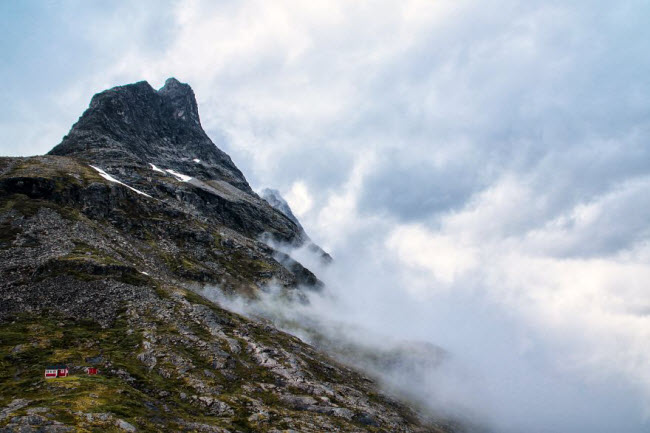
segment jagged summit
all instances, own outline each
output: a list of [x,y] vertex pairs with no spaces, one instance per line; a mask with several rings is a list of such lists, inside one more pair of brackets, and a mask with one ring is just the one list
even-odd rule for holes
[[[253,192],[243,175],[228,156],[211,141],[201,126],[195,94],[190,86],[172,77],[167,79],[163,87],[156,91],[147,81],[114,87],[94,95],[89,106],[62,141],[48,155],[73,157],[138,191],[184,213],[188,212],[205,219],[218,222],[250,237],[271,235],[271,239],[296,246],[311,242],[297,220],[277,211]],[[327,255],[318,248],[319,253]]]
[[176,109],[172,115],[177,119],[179,119],[192,122],[200,126],[200,120],[195,96],[193,90],[188,84],[179,82],[176,78],[171,77],[166,80],[165,84],[158,92],[158,94],[170,100],[172,104]]
[[175,170],[195,178],[206,180],[222,180],[248,193],[252,191],[245,178],[229,157],[212,142],[201,126],[195,95],[190,86],[170,77],[158,92],[145,81],[115,87],[97,94],[93,97],[88,108],[60,143],[50,151],[50,155],[73,156],[85,159],[110,171],[134,167],[146,167],[150,164]]
[[195,95],[191,87],[175,78],[168,78],[161,90],[156,90],[146,81],[111,88],[94,95],[87,109],[60,143],[50,151],[48,155],[72,157],[102,171],[123,183],[184,213],[189,212],[207,220],[213,220],[251,237],[270,234],[272,239],[298,246],[309,240],[299,224],[273,208],[253,192],[243,175],[228,156],[211,141],[201,126]]

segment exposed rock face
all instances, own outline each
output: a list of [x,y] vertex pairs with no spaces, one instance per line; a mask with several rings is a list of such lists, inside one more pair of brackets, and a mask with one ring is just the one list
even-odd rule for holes
[[135,167],[150,169],[150,164],[175,170],[201,180],[223,180],[248,193],[252,192],[246,180],[229,156],[216,147],[201,127],[195,95],[189,85],[178,82],[175,78],[170,78],[160,90],[156,91],[145,81],[113,88],[100,93],[93,97],[89,107],[62,142],[49,152],[50,155],[73,156],[102,164],[104,168],[131,169]]
[[289,205],[286,201],[277,190],[268,188],[266,188],[261,191],[261,197],[265,200],[274,208],[278,210],[294,222],[298,227],[302,228],[298,220],[293,213]]
[[302,233],[303,245],[307,247],[312,253],[319,256],[323,264],[327,264],[331,263],[332,259],[330,255],[320,248],[317,244],[313,243],[292,211],[289,205],[279,192],[275,189],[265,188],[261,193],[262,198],[273,207],[295,223]]
[[306,237],[303,230],[293,221],[261,199],[252,191],[246,180],[227,154],[218,149],[202,129],[193,90],[171,77],[162,89],[156,91],[146,81],[118,87],[94,95],[89,107],[62,142],[51,151],[49,155],[70,156],[104,170],[116,179],[153,197],[165,201],[167,205],[185,213],[190,212],[203,219],[218,218],[221,223],[253,239],[267,232],[274,240],[295,245],[304,244]]
[[[6,211],[0,214],[0,225],[4,233],[0,237],[0,289],[4,297],[0,307],[0,315],[23,308],[21,303],[29,298],[29,305],[86,312],[101,321],[119,309],[119,301],[144,296],[145,291],[128,287],[145,285],[146,274],[174,280],[184,285],[199,284],[219,285],[228,292],[252,296],[272,281],[290,290],[319,283],[314,275],[288,256],[280,254],[247,233],[270,228],[260,221],[255,207],[240,207],[236,202],[220,213],[201,218],[191,211],[183,211],[185,195],[165,201],[140,195],[120,184],[108,181],[87,165],[71,158],[50,156],[27,158],[0,158],[0,204]],[[84,303],[74,299],[74,294],[80,289],[74,274],[82,274],[88,294],[98,292]],[[15,286],[29,284],[30,292],[13,290]],[[116,281],[108,290],[106,278]],[[177,206],[170,206],[170,201],[176,201]]]
[[[300,340],[263,323],[248,320],[227,311],[198,295],[204,286],[219,285],[224,291],[253,297],[271,283],[300,298],[301,291],[323,287],[314,274],[296,261],[259,240],[264,236],[296,246],[311,242],[299,224],[255,195],[228,156],[216,148],[201,129],[195,97],[190,87],[171,78],[159,92],[144,82],[118,87],[98,94],[67,137],[48,156],[27,158],[0,158],[0,404],[0,431],[91,431],[322,432],[326,431],[443,432],[451,428],[424,420],[412,410],[380,394],[372,381],[328,358]],[[52,363],[67,363],[72,375],[66,379],[44,380],[43,368]],[[98,366],[101,375],[86,377],[83,367]]]

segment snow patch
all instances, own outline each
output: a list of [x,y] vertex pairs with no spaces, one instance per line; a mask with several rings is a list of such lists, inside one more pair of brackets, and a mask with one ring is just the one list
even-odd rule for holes
[[117,183],[124,186],[137,193],[146,196],[150,198],[154,198],[149,195],[130,186],[114,178],[103,170],[97,167],[90,165],[90,167],[91,167],[97,171],[103,178],[111,182]]
[[187,182],[192,179],[192,177],[177,172],[171,169],[166,169],[166,171],[174,176],[180,181]]
[[149,164],[153,170],[164,174],[165,172],[165,171],[157,167],[154,164],[150,163]]
[[196,163],[200,163],[201,160],[197,158],[196,158],[192,160]]
[[148,276],[150,275],[146,272],[142,271],[139,272],[144,275]]

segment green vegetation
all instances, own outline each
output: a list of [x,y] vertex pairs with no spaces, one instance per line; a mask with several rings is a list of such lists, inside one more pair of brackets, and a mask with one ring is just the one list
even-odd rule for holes
[[51,260],[39,269],[38,274],[34,276],[36,282],[44,279],[64,275],[71,276],[81,281],[91,281],[104,279],[110,276],[114,279],[123,283],[138,286],[149,285],[151,278],[142,274],[133,267],[123,265],[107,256],[95,257],[78,257],[73,255]]
[[[143,331],[130,329],[122,316],[112,327],[105,330],[93,322],[68,320],[48,314],[40,317],[24,315],[0,327],[0,406],[4,406],[16,398],[24,398],[33,402],[32,406],[46,407],[61,422],[79,425],[89,422],[80,417],[79,413],[110,413],[135,425],[142,431],[160,431],[153,421],[156,417],[161,418],[166,425],[172,425],[179,418],[215,423],[215,420],[201,414],[194,405],[181,400],[178,396],[181,391],[191,392],[180,378],[163,377],[155,370],[151,371],[135,357],[141,346]],[[45,367],[51,364],[67,364],[71,371],[71,376],[65,378],[47,379],[43,377]],[[82,368],[91,364],[86,360],[91,358],[100,359],[100,375],[87,377]],[[167,392],[167,398],[161,403],[152,392]],[[201,359],[200,355],[181,348],[195,362]],[[160,410],[163,403],[168,411]],[[26,408],[16,413],[25,413]],[[209,366],[206,361],[201,367]]]
[[262,260],[252,258],[240,251],[234,251],[231,253],[224,256],[220,262],[228,271],[232,275],[236,275],[244,278],[245,279],[253,280],[259,273],[274,270],[273,266],[267,262]]
[[2,221],[0,224],[0,249],[5,249],[11,247],[11,244],[22,231],[21,229],[13,226],[10,221]]
[[75,209],[70,207],[63,207],[51,201],[31,198],[23,194],[12,194],[0,198],[0,213],[4,213],[13,209],[21,215],[28,218],[36,215],[41,208],[45,208],[56,211],[58,213],[64,218],[70,220],[79,220],[81,217],[80,213]]
[[75,247],[68,255],[63,258],[65,260],[90,260],[103,265],[122,265],[122,263],[105,252],[79,241],[75,241]]
[[73,184],[87,184],[94,181],[101,181],[101,177],[94,169],[71,158],[54,156],[45,156],[41,157],[26,158],[14,165],[9,172],[4,175],[7,177],[18,177],[48,179],[56,181],[56,192],[64,189],[66,185]]

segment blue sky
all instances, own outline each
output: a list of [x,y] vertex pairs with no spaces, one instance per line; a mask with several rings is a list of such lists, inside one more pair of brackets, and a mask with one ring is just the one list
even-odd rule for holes
[[[313,238],[350,266],[333,280],[345,290],[352,317],[381,329],[388,310],[392,326],[382,330],[402,338],[425,338],[455,351],[488,384],[474,403],[478,412],[493,413],[495,426],[511,431],[646,431],[650,383],[650,289],[650,225],[650,4],[646,1],[417,1],[227,1],[186,1],[158,2],[4,2],[0,5],[3,99],[0,115],[0,155],[43,154],[60,141],[97,91],[144,79],[159,88],[170,75],[191,84],[197,96],[203,126],[218,146],[230,154],[255,188],[274,187],[281,191]],[[495,404],[488,410],[480,404],[488,399]]]

